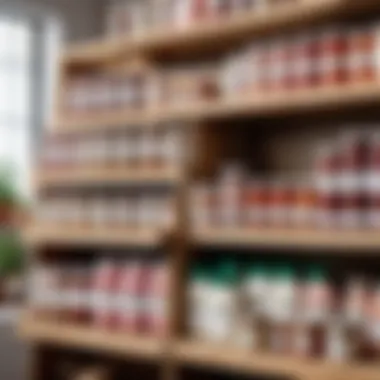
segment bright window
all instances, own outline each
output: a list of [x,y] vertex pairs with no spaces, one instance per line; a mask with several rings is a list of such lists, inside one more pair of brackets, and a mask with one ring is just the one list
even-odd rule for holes
[[0,165],[4,164],[10,165],[14,174],[17,185],[23,194],[29,194],[29,180],[31,156],[30,157],[31,145],[30,137],[31,133],[30,101],[31,71],[31,27],[29,23],[13,18],[0,18]]

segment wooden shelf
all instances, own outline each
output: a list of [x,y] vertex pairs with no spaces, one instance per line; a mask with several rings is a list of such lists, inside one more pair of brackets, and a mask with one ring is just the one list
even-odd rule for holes
[[362,0],[358,1],[342,0],[302,0],[296,5],[285,5],[274,7],[273,9],[253,12],[245,12],[227,19],[203,22],[182,28],[170,28],[155,30],[150,30],[140,35],[102,39],[74,45],[67,49],[63,59],[66,64],[83,65],[100,64],[115,60],[129,54],[150,54],[160,52],[175,52],[179,54],[188,52],[192,48],[214,49],[219,46],[232,47],[239,41],[276,30],[297,25],[310,27],[313,23],[323,20],[331,20],[343,14],[364,11],[379,5],[376,0]]
[[133,246],[145,248],[155,247],[163,243],[168,233],[158,229],[140,229],[104,228],[88,228],[64,225],[51,227],[51,226],[36,225],[26,228],[23,234],[24,241],[28,244],[36,246],[46,244],[51,244],[83,246],[105,245],[124,246]]
[[361,364],[350,362],[350,364],[343,364],[319,360],[287,357],[258,353],[247,350],[221,347],[204,344],[197,342],[179,342],[172,347],[172,354],[176,360],[188,365],[209,368],[215,368],[237,372],[244,372],[250,374],[255,374],[262,373],[266,375],[271,374],[283,377],[290,376],[288,377],[306,380],[345,380],[349,379],[372,380],[378,380],[380,367],[379,365]]
[[104,168],[102,169],[73,169],[51,170],[40,170],[37,174],[35,179],[38,188],[66,186],[88,186],[99,185],[103,186],[110,185],[119,185],[123,184],[132,185],[173,185],[178,184],[181,178],[179,171],[164,169],[130,169]]
[[52,344],[64,347],[83,349],[90,351],[107,353],[120,356],[133,356],[145,359],[159,359],[163,353],[164,342],[154,338],[134,336],[130,336],[125,334],[102,331],[88,327],[82,327],[56,322],[47,321],[30,314],[23,316],[18,326],[18,334],[24,339],[29,341],[47,344]]
[[371,84],[338,86],[334,88],[326,88],[294,91],[267,95],[255,94],[251,96],[239,97],[228,100],[218,100],[205,102],[179,107],[163,108],[159,110],[147,110],[140,113],[132,113],[128,111],[123,111],[78,118],[67,118],[58,121],[54,124],[57,128],[73,133],[78,132],[100,130],[130,126],[140,126],[173,121],[194,122],[212,119],[227,119],[239,117],[272,116],[310,111],[326,110],[351,106],[360,106],[380,103],[380,82]]
[[379,231],[323,230],[262,229],[240,229],[217,228],[213,229],[204,229],[193,233],[193,242],[198,245],[213,247],[239,246],[248,248],[253,247],[279,248],[285,250],[295,248],[306,248],[309,250],[317,250],[321,254],[326,250],[339,250],[341,249],[345,251],[365,250],[377,255],[380,250],[380,236]]
[[294,377],[304,380],[344,380],[348,379],[377,380],[380,369],[380,365],[361,364],[357,363],[341,364],[321,360],[301,359],[267,354],[257,353],[247,350],[231,348],[226,349],[219,346],[188,341],[165,341],[144,336],[135,336],[98,330],[90,327],[81,327],[64,323],[50,321],[38,318],[31,311],[23,316],[18,324],[18,335],[28,341],[64,347],[83,349],[93,352],[101,352],[119,356],[136,357],[153,360],[166,358],[179,364],[200,367],[218,369],[241,373],[256,374],[261,373]]

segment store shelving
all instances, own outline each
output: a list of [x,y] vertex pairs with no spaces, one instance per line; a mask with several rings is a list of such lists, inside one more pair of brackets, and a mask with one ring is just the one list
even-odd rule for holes
[[165,239],[170,230],[166,230],[151,228],[140,229],[134,228],[112,228],[69,226],[50,226],[35,224],[25,229],[23,236],[25,241],[29,244],[35,246],[46,244],[71,245],[80,246],[112,245],[117,246],[127,246],[153,248],[159,246]]
[[370,83],[372,84],[349,85],[324,88],[293,91],[290,97],[288,92],[264,95],[260,93],[223,100],[207,101],[181,107],[171,107],[147,110],[138,112],[123,111],[97,115],[93,117],[65,118],[61,120],[57,120],[54,124],[58,129],[72,133],[87,131],[101,130],[115,128],[135,127],[137,124],[141,127],[157,123],[172,122],[198,122],[210,120],[230,119],[241,117],[274,116],[288,114],[296,114],[309,111],[327,110],[336,108],[355,107],[380,103],[380,83]]
[[[241,228],[237,229],[207,228],[191,231],[185,221],[185,199],[191,179],[191,170],[125,169],[103,167],[95,169],[40,170],[36,173],[35,182],[38,189],[54,187],[90,187],[114,185],[176,185],[180,201],[177,205],[179,216],[175,224],[169,228],[124,229],[115,227],[93,228],[82,226],[47,226],[36,222],[29,225],[24,232],[25,241],[32,246],[48,245],[65,246],[113,246],[155,248],[172,236],[177,238],[170,256],[170,270],[173,281],[170,295],[170,309],[179,312],[182,294],[179,288],[184,286],[183,274],[187,261],[187,244],[199,247],[228,247],[267,248],[301,253],[300,247],[321,255],[330,254],[332,250],[350,254],[364,250],[375,256],[380,250],[380,235],[375,231],[358,231],[267,229]],[[163,360],[164,366],[179,367],[183,365],[257,374],[269,374],[307,380],[379,380],[380,367],[376,364],[336,363],[314,359],[306,359],[261,353],[229,347],[225,344],[217,347],[205,343],[186,340],[177,328],[178,320],[170,325],[170,338],[166,341],[151,337],[107,332],[88,327],[41,319],[29,313],[20,320],[19,328],[20,336],[39,345],[53,345],[123,356],[136,356],[146,359]],[[65,51],[61,64],[61,81],[71,69],[102,68],[109,69],[112,64],[131,55],[160,58],[160,53],[171,55],[201,54],[211,47],[215,50],[233,48],[236,41],[246,41],[268,34],[278,35],[281,30],[298,26],[310,27],[321,21],[331,21],[350,14],[380,9],[379,0],[302,0],[296,7],[292,4],[280,6],[269,12],[249,13],[228,19],[210,22],[179,30],[160,30],[129,37],[103,39],[70,47]],[[296,115],[311,111],[340,110],[380,104],[380,82],[357,85],[345,85],[304,90],[284,91],[274,94],[254,93],[178,106],[141,109],[137,111],[125,110],[75,116],[58,112],[52,124],[60,133],[81,134],[112,129],[148,127],[168,122],[178,122],[178,128],[214,121],[232,120],[249,117]],[[182,319],[181,313],[177,313],[173,319]]]
[[306,248],[313,251],[317,250],[321,252],[335,250],[341,250],[345,252],[353,252],[359,250],[365,250],[375,255],[379,254],[380,244],[380,237],[378,231],[340,230],[329,229],[323,230],[301,229],[291,230],[293,229],[237,228],[205,228],[198,231],[194,231],[192,235],[192,241],[197,245],[209,247],[227,246],[238,247],[257,247],[276,248],[285,250],[299,248]]
[[184,364],[207,368],[219,368],[228,371],[239,372],[243,372],[256,375],[261,373],[308,380],[323,379],[338,379],[340,380],[356,378],[362,380],[376,380],[378,377],[378,372],[380,368],[378,365],[365,365],[353,364],[351,365],[339,364],[316,359],[309,359],[285,357],[277,355],[271,355],[253,352],[245,349],[220,347],[220,345],[213,345],[196,342],[186,341],[175,343],[173,350],[173,356],[180,362]]
[[47,321],[30,314],[25,314],[19,323],[18,334],[25,339],[33,343],[52,344],[56,346],[80,349],[98,353],[106,353],[119,356],[134,357],[142,358],[146,360],[159,360],[165,358],[178,365],[190,365],[202,368],[217,368],[233,372],[241,372],[254,375],[261,374],[283,375],[307,380],[324,379],[336,379],[343,380],[347,378],[357,378],[361,380],[377,380],[380,367],[376,365],[354,363],[350,365],[336,363],[315,359],[308,360],[277,355],[270,355],[239,348],[227,348],[198,342],[173,340],[169,341],[141,336],[134,336],[112,332],[102,331],[88,327],[79,327],[65,323]]
[[64,64],[86,65],[101,64],[127,55],[150,54],[163,50],[167,53],[168,51],[185,52],[191,47],[204,47],[209,49],[219,45],[230,46],[235,42],[245,37],[251,37],[288,26],[301,25],[310,25],[315,21],[332,19],[345,13],[350,13],[368,10],[378,5],[378,1],[372,0],[353,1],[341,0],[322,0],[318,1],[304,0],[297,6],[286,4],[270,11],[246,13],[227,19],[201,23],[173,31],[172,28],[149,31],[143,34],[130,37],[117,37],[92,41],[75,45],[66,50],[63,58]]
[[146,359],[153,360],[159,359],[164,354],[164,343],[158,339],[141,336],[132,336],[125,333],[121,334],[116,332],[101,331],[90,327],[83,327],[57,322],[52,322],[31,314],[26,313],[21,319],[18,329],[18,334],[25,339],[32,342],[36,342],[80,349],[85,349],[89,351],[102,352],[122,356],[133,356]]
[[133,169],[114,168],[110,167],[104,168],[93,168],[76,169],[74,168],[58,170],[40,170],[35,177],[36,186],[39,188],[56,187],[62,186],[66,187],[71,186],[94,186],[99,185],[103,186],[108,185],[178,185],[181,180],[181,174],[178,170],[162,169],[143,169],[139,168]]

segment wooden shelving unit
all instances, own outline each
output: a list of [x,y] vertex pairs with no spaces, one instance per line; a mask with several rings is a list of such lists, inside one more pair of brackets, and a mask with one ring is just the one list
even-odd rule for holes
[[21,319],[18,332],[20,336],[29,341],[55,345],[72,348],[83,349],[90,351],[107,353],[119,356],[132,356],[142,358],[147,360],[152,359],[156,360],[161,358],[164,354],[165,343],[158,339],[140,336],[127,336],[123,334],[101,331],[89,328],[49,321],[35,315],[29,314],[25,314]]
[[142,185],[146,186],[155,185],[178,185],[181,180],[181,174],[178,170],[158,169],[139,169],[141,168],[132,169],[114,168],[110,167],[98,169],[97,168],[73,169],[68,169],[55,171],[51,170],[42,170],[37,173],[35,179],[36,187],[40,189],[63,186],[63,187],[74,186],[78,187],[82,186],[115,185]]
[[190,365],[201,368],[220,368],[225,371],[240,372],[248,374],[262,374],[278,376],[286,376],[300,378],[308,380],[321,379],[336,379],[343,380],[347,378],[357,378],[361,380],[377,380],[380,367],[379,365],[366,365],[356,364],[346,365],[317,360],[309,360],[257,353],[247,350],[222,347],[197,342],[172,340],[168,341],[155,338],[140,336],[129,336],[56,322],[47,321],[30,314],[25,314],[22,318],[19,327],[19,335],[29,341],[69,348],[83,349],[90,352],[111,354],[116,356],[136,357],[146,360],[169,360],[178,365]]
[[107,129],[116,129],[125,128],[129,126],[134,127],[138,125],[142,127],[151,125],[152,123],[177,122],[198,122],[212,120],[231,119],[239,117],[252,117],[296,114],[309,111],[327,110],[336,108],[357,107],[380,102],[380,83],[352,86],[340,86],[333,88],[327,88],[292,91],[290,97],[288,93],[269,95],[262,94],[252,96],[248,94],[240,98],[211,101],[194,104],[188,104],[182,107],[161,108],[160,110],[150,109],[139,112],[123,111],[97,115],[93,117],[66,118],[62,120],[57,120],[53,125],[60,130],[72,133],[102,129],[107,125]]
[[134,228],[129,229],[119,228],[99,228],[75,226],[46,226],[36,224],[36,223],[25,229],[24,234],[24,239],[29,245],[37,246],[50,244],[61,245],[86,246],[105,246],[109,245],[118,246],[125,246],[153,248],[158,246],[164,242],[170,231],[165,231],[161,229],[151,228],[140,229]]
[[95,40],[89,43],[75,45],[65,51],[63,58],[65,64],[80,65],[87,65],[102,64],[127,55],[151,54],[164,50],[182,52],[193,46],[202,47],[209,49],[222,44],[228,46],[239,40],[249,37],[257,36],[296,24],[309,26],[318,21],[333,19],[346,13],[363,12],[378,6],[377,0],[365,0],[357,2],[342,0],[322,0],[318,1],[304,0],[296,6],[280,6],[269,12],[259,12],[242,14],[230,19],[211,22],[209,21],[195,26],[176,30],[174,34],[172,29],[155,30],[131,37]]
[[319,360],[296,358],[290,358],[273,355],[254,353],[248,350],[216,346],[189,341],[175,343],[172,350],[174,356],[179,362],[203,368],[221,368],[226,371],[243,372],[250,374],[263,374],[275,376],[284,376],[309,380],[320,379],[337,379],[342,380],[348,378],[354,378],[366,380],[376,380],[380,366],[376,365],[363,365],[355,364],[349,365],[333,363]]
[[247,228],[235,229],[221,228],[219,229],[203,229],[199,231],[194,231],[192,235],[192,241],[197,245],[208,247],[228,246],[233,247],[239,247],[276,248],[284,250],[302,248],[323,253],[326,249],[328,253],[332,250],[340,250],[346,253],[364,250],[375,255],[379,255],[380,237],[377,231],[324,230],[262,229]]
[[[177,379],[175,369],[185,365],[252,374],[266,374],[308,380],[378,380],[380,376],[380,364],[342,364],[265,354],[230,347],[226,344],[216,347],[200,342],[188,341],[181,328],[183,289],[186,285],[184,275],[188,260],[189,246],[197,247],[272,248],[278,251],[301,248],[323,255],[336,251],[342,254],[365,251],[378,256],[380,249],[380,234],[375,231],[354,231],[227,229],[206,229],[192,230],[188,224],[187,213],[189,206],[186,201],[193,173],[188,167],[178,170],[104,168],[49,171],[42,169],[36,173],[35,181],[38,191],[54,187],[81,187],[140,185],[148,186],[167,185],[176,187],[178,198],[176,225],[165,229],[147,228],[143,229],[93,228],[82,226],[49,226],[32,223],[24,230],[25,242],[36,249],[43,245],[96,247],[113,246],[155,248],[171,237],[175,244],[169,258],[172,286],[170,297],[170,329],[168,339],[163,339],[100,331],[91,328],[44,320],[28,312],[20,321],[19,334],[37,347],[44,345],[63,347],[127,357],[131,356],[157,361],[165,368],[165,378]],[[63,54],[60,70],[61,89],[65,87],[64,81],[68,70],[99,68],[107,69],[114,63],[135,55],[164,61],[185,54],[201,55],[209,50],[227,51],[239,42],[300,27],[310,27],[324,21],[340,20],[341,16],[365,14],[380,9],[380,2],[376,0],[301,0],[298,5],[282,5],[270,12],[247,13],[229,19],[210,22],[179,30],[161,30],[130,37],[98,40],[69,47]],[[61,133],[80,134],[113,129],[142,128],[172,121],[191,135],[200,131],[187,125],[266,116],[277,117],[300,114],[311,111],[340,110],[380,104],[380,82],[368,84],[278,93],[274,95],[248,95],[238,97],[157,109],[125,110],[74,117],[58,112],[52,124]],[[213,146],[206,143],[202,148],[211,157]]]

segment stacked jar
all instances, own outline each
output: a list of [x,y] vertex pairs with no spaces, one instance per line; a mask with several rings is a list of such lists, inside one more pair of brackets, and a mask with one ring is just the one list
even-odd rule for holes
[[177,125],[168,125],[166,126],[149,126],[140,129],[114,130],[102,132],[95,132],[84,134],[71,134],[67,133],[53,134],[46,140],[42,154],[42,164],[47,170],[78,169],[87,168],[91,169],[104,168],[110,169],[114,168],[133,169],[139,170],[144,169],[158,169],[177,170],[182,166],[187,156],[186,151],[183,147],[184,129]]
[[362,128],[358,127],[349,127],[336,138],[318,144],[316,149],[313,172],[306,176],[265,179],[251,176],[238,166],[226,165],[217,180],[195,185],[192,192],[192,215],[193,225],[198,228],[280,228],[363,229],[380,229],[380,179],[379,156],[380,136],[375,128]]
[[370,25],[334,26],[316,31],[310,34],[302,34],[278,40],[274,40],[259,44],[255,43],[230,57],[225,63],[221,72],[221,83],[223,94],[227,96],[248,92],[252,95],[275,94],[291,90],[305,90],[317,88],[329,88],[344,85],[351,85],[376,82],[379,78],[380,69],[378,36],[379,32],[379,25]]
[[37,314],[44,318],[55,319],[66,322],[90,325],[100,329],[109,329],[122,331],[130,333],[144,333],[163,337],[167,332],[168,312],[167,308],[168,286],[168,269],[165,261],[145,261],[134,259],[128,260],[102,259],[92,266],[80,264],[58,265],[49,264],[36,268],[32,275],[32,307]]
[[75,191],[77,192],[54,193],[43,196],[37,210],[37,217],[42,226],[57,228],[58,226],[98,228],[130,228],[139,230],[155,228],[169,228],[173,226],[175,219],[175,199],[173,194],[165,192],[156,192],[152,193],[140,192],[124,193],[126,192],[97,192]]
[[379,294],[377,278],[364,278],[360,275],[350,275],[341,288],[333,284],[325,267],[313,264],[299,268],[289,263],[241,262],[226,257],[217,261],[199,262],[194,266],[190,276],[189,291],[189,332],[196,339],[217,344],[229,344],[277,354],[292,355],[300,357],[321,357],[339,361],[366,357],[380,354],[380,337],[378,333],[380,322],[378,311]]
[[318,212],[316,224],[323,227],[353,228],[358,229],[367,228],[371,229],[380,227],[377,201],[378,195],[380,174],[377,154],[379,142],[378,132],[369,129],[359,132],[352,130],[341,134],[338,139],[325,143],[319,147],[316,160],[316,168],[314,176],[318,197]]
[[192,193],[192,220],[195,227],[201,229],[205,227],[216,228],[302,228],[315,226],[315,216],[317,204],[317,193],[311,180],[303,179],[292,180],[291,178],[268,180],[257,178],[244,174],[242,170],[227,166],[218,180],[210,184],[199,184],[194,187]]
[[64,95],[64,110],[66,115],[81,116],[95,115],[120,110],[125,110],[138,111],[149,105],[154,100],[156,74],[148,64],[138,61],[131,65],[128,70],[117,72],[105,72],[90,74],[77,74],[70,77],[67,84]]
[[244,12],[269,11],[279,5],[286,5],[293,6],[301,1],[297,0],[152,0],[144,1],[116,0],[110,4],[108,12],[107,23],[107,34],[111,36],[147,34],[146,33],[161,29],[167,30],[192,26],[196,26],[197,23],[212,21],[234,17],[236,15],[244,14]]

